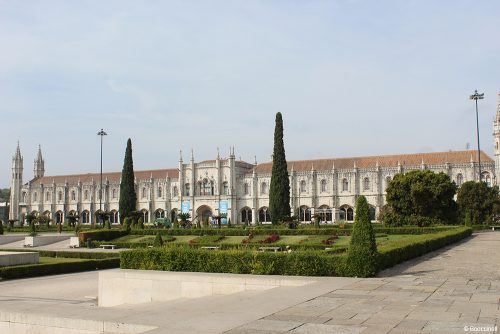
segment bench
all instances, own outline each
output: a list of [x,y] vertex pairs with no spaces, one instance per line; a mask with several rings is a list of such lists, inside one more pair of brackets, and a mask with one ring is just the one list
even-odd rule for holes
[[272,251],[277,252],[282,248],[280,247],[259,247],[259,251],[265,252],[266,251]]
[[205,246],[201,247],[201,249],[217,250],[220,249],[220,246]]
[[493,232],[494,231],[496,230],[494,229],[500,229],[500,226],[491,226]]
[[106,245],[100,245],[101,248],[106,249],[115,249],[116,247],[116,245],[108,244]]

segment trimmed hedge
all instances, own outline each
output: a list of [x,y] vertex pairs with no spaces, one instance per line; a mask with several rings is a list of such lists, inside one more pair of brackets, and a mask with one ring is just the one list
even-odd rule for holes
[[[159,233],[162,235],[172,235],[176,236],[189,235],[201,236],[206,235],[244,236],[251,232],[255,235],[267,235],[275,233],[279,235],[326,235],[333,234],[341,236],[347,236],[351,234],[352,228],[344,228],[328,226],[330,227],[314,228],[315,227],[307,228],[290,229],[284,228],[264,228],[260,227],[243,229],[244,228],[226,228],[222,229],[212,228],[197,228],[185,229],[181,228],[161,229],[130,230],[130,234],[135,235],[155,235]],[[410,226],[396,227],[384,227],[379,224],[372,224],[375,233],[396,234],[424,234],[440,232],[457,228],[456,226],[445,226],[423,227]]]
[[33,264],[16,266],[0,267],[0,276],[1,280],[10,279],[32,277],[48,275],[62,274],[85,271],[115,268],[119,267],[121,261],[117,258],[113,258],[109,259],[90,259],[83,261],[46,264]]
[[107,241],[118,238],[120,237],[128,234],[128,231],[120,230],[113,230],[104,229],[100,230],[83,231],[79,233],[79,240],[81,245],[86,243],[87,239],[90,238],[94,241]]
[[209,251],[185,247],[172,247],[170,248],[163,248],[132,250],[120,253],[120,268],[125,269],[131,269],[177,271],[250,274],[283,275],[324,276],[337,276],[343,274],[345,256],[331,255],[324,252],[314,251],[309,251],[285,253],[270,253],[239,250],[217,251]]
[[66,258],[92,259],[100,259],[119,258],[119,254],[117,253],[90,252],[63,251],[40,250],[31,249],[0,249],[0,251],[28,252],[38,252],[41,257]]
[[407,240],[403,239],[398,240],[379,246],[378,265],[378,269],[380,270],[391,267],[397,264],[420,256],[456,242],[468,237],[472,234],[472,228],[463,227],[452,230],[442,232],[432,235],[424,235]]

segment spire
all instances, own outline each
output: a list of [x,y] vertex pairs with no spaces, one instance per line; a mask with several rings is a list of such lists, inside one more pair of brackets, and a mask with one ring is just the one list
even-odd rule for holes
[[257,165],[257,159],[255,154],[254,157],[254,165]]
[[194,151],[195,150],[191,149],[191,160],[190,158],[191,162],[194,162]]
[[44,175],[45,170],[44,167],[44,160],[42,155],[41,146],[40,144],[39,144],[37,156],[35,160],[34,161],[34,170],[33,168],[35,178],[43,177]]
[[182,150],[179,150],[179,161],[182,162],[183,161],[182,154]]
[[218,146],[217,148],[217,160],[221,159],[220,158],[220,151]]
[[22,173],[23,165],[23,158],[21,154],[19,141],[18,140],[15,154],[12,158],[12,166],[13,170],[17,170],[18,174],[21,170]]
[[22,160],[22,158],[20,150],[20,146],[19,141],[17,141],[17,145],[16,152],[14,158],[14,159],[18,160]]
[[498,102],[497,109],[496,118],[497,122],[500,122],[500,91],[498,94]]

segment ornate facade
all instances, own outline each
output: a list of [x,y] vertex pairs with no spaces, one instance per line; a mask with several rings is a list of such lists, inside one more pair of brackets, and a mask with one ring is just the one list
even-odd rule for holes
[[[218,152],[214,160],[196,162],[192,151],[189,162],[185,163],[181,152],[177,168],[156,170],[136,171],[137,210],[143,211],[143,220],[148,223],[157,218],[173,218],[180,212],[189,212],[194,221],[207,219],[225,214],[234,223],[269,222],[268,205],[272,162],[258,164],[235,160],[234,148],[231,148],[227,157],[221,158]],[[364,195],[368,199],[373,220],[385,203],[385,189],[395,174],[417,169],[427,169],[437,172],[445,172],[459,187],[464,181],[479,180],[479,167],[476,150],[429,153],[295,161],[288,161],[290,179],[292,215],[298,215],[303,222],[310,222],[313,215],[319,215],[322,222],[331,223],[340,220],[352,221],[354,217],[354,206],[358,195]],[[34,163],[34,178],[23,184],[23,158],[18,144],[12,163],[10,219],[23,219],[27,213],[45,214],[57,223],[63,221],[68,214],[78,214],[82,223],[96,222],[96,214],[100,209],[112,212],[111,223],[118,223],[119,215],[120,172],[103,173],[103,193],[100,201],[100,173],[56,176],[45,176],[44,162],[40,147]],[[500,100],[494,124],[494,160],[481,151],[481,178],[490,185],[497,184],[500,168]]]

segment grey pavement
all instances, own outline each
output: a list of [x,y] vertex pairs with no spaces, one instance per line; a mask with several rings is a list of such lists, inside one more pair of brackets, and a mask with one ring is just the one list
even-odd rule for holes
[[[132,326],[127,329],[129,333],[208,333],[365,333],[465,333],[464,328],[472,332],[499,324],[500,267],[496,265],[500,251],[500,232],[479,233],[460,243],[432,253],[382,272],[379,277],[367,279],[347,278],[316,278],[314,283],[299,287],[281,287],[263,291],[252,291],[227,295],[104,308],[97,308],[97,272],[73,274],[0,282],[0,320],[10,314],[49,316],[72,320],[73,325],[88,326],[97,321],[112,323],[114,329],[128,323]],[[150,327],[132,327],[141,325]]]

